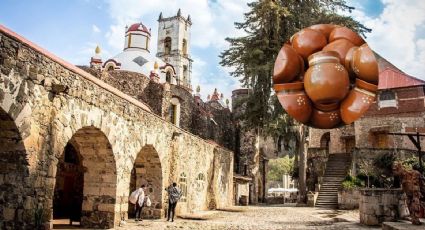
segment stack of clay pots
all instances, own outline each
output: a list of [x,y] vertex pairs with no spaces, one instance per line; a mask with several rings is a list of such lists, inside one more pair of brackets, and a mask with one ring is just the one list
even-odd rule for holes
[[356,33],[348,28],[330,24],[318,24],[304,29],[293,35],[289,43],[284,44],[276,58],[273,77],[274,88],[281,104],[288,114],[301,123],[317,128],[329,129],[352,123],[363,115],[374,100],[376,95],[379,76],[377,62],[373,52],[361,37]]

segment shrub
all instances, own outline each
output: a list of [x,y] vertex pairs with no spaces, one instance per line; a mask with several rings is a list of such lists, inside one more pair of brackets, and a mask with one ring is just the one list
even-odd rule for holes
[[345,191],[346,190],[352,189],[360,187],[364,187],[364,183],[359,178],[351,176],[352,175],[347,175],[342,183],[342,187]]

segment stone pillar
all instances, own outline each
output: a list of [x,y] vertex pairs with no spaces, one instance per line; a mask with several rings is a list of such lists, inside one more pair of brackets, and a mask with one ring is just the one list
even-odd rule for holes
[[299,147],[298,145],[299,151],[298,150],[299,156],[299,163],[298,161],[299,167],[299,184],[298,191],[299,189],[298,203],[303,204],[307,203],[306,202],[307,197],[306,184],[306,180],[307,160],[307,148],[308,144],[305,137],[305,132],[308,128],[303,125],[302,124],[299,128]]

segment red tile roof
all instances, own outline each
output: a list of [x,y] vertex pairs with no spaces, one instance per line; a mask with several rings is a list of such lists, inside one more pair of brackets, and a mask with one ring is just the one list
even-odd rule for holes
[[425,81],[418,79],[406,74],[396,70],[392,68],[387,68],[385,69],[379,73],[379,82],[378,89],[382,90],[383,89],[401,88],[408,87],[416,86],[425,85]]
[[136,23],[130,26],[127,30],[127,32],[134,31],[139,31],[147,33],[150,35],[150,31],[144,24],[140,22],[141,23]]
[[379,69],[379,80],[378,89],[382,90],[386,89],[401,88],[418,86],[425,85],[425,81],[406,74],[404,73],[384,58],[379,55],[380,54],[374,53],[377,57]]

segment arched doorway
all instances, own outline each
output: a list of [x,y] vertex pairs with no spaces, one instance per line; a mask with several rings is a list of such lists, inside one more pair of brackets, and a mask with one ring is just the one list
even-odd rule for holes
[[68,220],[72,225],[71,221],[81,222],[84,180],[84,168],[82,164],[82,158],[75,146],[77,144],[69,142],[68,143],[65,148],[64,153],[59,160],[57,169],[55,191],[54,190],[53,217],[55,219],[61,219]]
[[[27,183],[25,179],[29,177],[29,173],[26,149],[25,148],[21,135],[14,121],[4,110],[0,108],[0,193],[0,229],[33,229],[33,220],[24,219],[24,215],[33,214],[36,209],[32,210],[25,209],[24,206],[27,194],[34,194],[29,190],[33,187]],[[30,199],[37,198],[35,197],[31,197]]]
[[115,220],[116,192],[116,185],[117,181],[115,161],[111,146],[107,138],[102,131],[94,127],[84,127],[76,132],[68,142],[65,147],[63,152],[59,159],[56,176],[55,192],[53,203],[53,217],[66,218],[67,221],[61,223],[68,224],[70,220],[79,223],[82,227],[97,228],[113,228]]
[[[146,186],[145,190],[146,195],[148,195],[152,203],[151,207],[143,207],[142,212],[142,218],[159,218],[163,217],[163,209],[162,194],[164,189],[162,183],[162,173],[161,162],[157,152],[152,145],[145,145],[138,154],[134,163],[131,176],[130,185],[130,193],[144,184]],[[130,219],[135,217],[135,206],[129,203],[128,214]]]
[[330,132],[328,132],[324,133],[321,137],[320,142],[320,147],[325,149],[327,154],[329,153],[330,136]]

